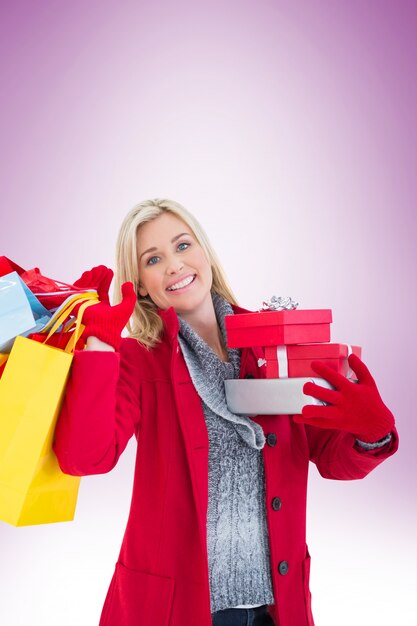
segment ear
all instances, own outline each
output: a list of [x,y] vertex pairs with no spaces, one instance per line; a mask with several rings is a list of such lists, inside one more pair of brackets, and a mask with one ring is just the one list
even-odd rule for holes
[[139,283],[138,291],[139,295],[143,297],[146,297],[148,294],[147,290],[140,284]]

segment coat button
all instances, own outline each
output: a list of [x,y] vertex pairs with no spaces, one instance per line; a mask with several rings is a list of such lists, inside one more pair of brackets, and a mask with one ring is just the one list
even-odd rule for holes
[[274,434],[276,433],[268,433],[266,439],[268,445],[272,447],[276,445],[277,441],[277,436]]
[[274,497],[271,502],[272,508],[273,510],[278,511],[281,509],[282,503],[280,498],[278,497]]
[[251,374],[246,374],[245,377],[245,379],[254,379],[254,376]]
[[286,575],[288,572],[289,567],[287,561],[281,561],[278,566],[278,570],[281,575]]

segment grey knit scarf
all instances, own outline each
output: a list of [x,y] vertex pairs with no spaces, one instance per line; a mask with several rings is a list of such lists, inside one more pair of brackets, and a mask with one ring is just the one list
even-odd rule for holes
[[[239,377],[240,363],[240,350],[228,348],[229,362],[222,362],[214,352],[192,328],[192,327],[179,316],[180,329],[179,342],[195,386],[205,404],[217,415],[233,423],[236,430],[247,445],[260,450],[265,444],[265,437],[261,426],[252,421],[249,417],[236,415],[230,412],[227,406],[224,385],[224,380]],[[227,346],[227,339],[224,319],[225,315],[233,314],[233,309],[228,302],[216,294],[213,294],[213,303],[218,323]]]
[[[211,612],[247,604],[269,604],[274,601],[270,568],[268,531],[266,521],[264,472],[262,451],[264,436],[261,427],[248,417],[234,415],[227,408],[224,389],[224,379],[239,377],[240,366],[240,350],[228,349],[229,362],[223,362],[187,323],[180,319],[179,342],[192,380],[201,400],[209,438],[207,540]],[[231,306],[217,295],[212,297],[218,323],[225,339],[224,315],[233,313]]]

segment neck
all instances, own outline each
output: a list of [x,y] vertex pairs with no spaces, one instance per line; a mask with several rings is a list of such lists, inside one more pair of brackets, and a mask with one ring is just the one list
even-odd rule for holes
[[181,313],[181,316],[193,329],[223,361],[228,361],[228,353],[224,343],[221,331],[218,324],[212,300],[210,298],[202,309],[197,312],[187,313]]

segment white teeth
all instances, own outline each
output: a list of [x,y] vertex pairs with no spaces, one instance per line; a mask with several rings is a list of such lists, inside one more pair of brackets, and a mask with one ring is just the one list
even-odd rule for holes
[[191,283],[194,280],[195,276],[190,276],[182,281],[171,286],[172,287],[166,288],[170,291],[176,290],[184,287]]

